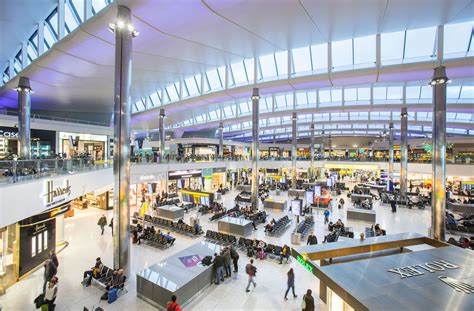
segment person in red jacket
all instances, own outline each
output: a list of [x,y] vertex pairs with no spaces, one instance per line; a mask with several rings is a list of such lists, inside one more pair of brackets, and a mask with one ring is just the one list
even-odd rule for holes
[[176,295],[172,295],[171,300],[167,305],[167,311],[182,311],[181,307],[180,306],[177,302],[177,298]]

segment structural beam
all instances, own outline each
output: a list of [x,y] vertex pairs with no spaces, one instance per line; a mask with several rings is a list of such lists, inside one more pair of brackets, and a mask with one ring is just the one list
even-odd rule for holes
[[251,96],[252,104],[252,168],[251,201],[252,209],[256,210],[260,209],[258,207],[258,172],[259,148],[259,101],[260,97],[258,88],[253,88],[252,97]]
[[130,145],[131,113],[132,50],[132,38],[137,35],[131,22],[131,13],[130,9],[121,5],[117,5],[117,23],[110,28],[115,31],[115,78],[114,101],[114,160],[113,164],[114,174],[114,212],[113,210],[114,230],[113,242],[114,250],[114,267],[124,269],[124,274],[129,275],[130,271],[130,254],[129,250],[130,236],[129,230],[130,214],[129,194],[130,184]]
[[16,88],[18,95],[18,108],[19,106],[18,122],[19,126],[20,158],[24,160],[28,160],[31,159],[31,137],[30,126],[31,104],[31,91],[30,82],[29,78],[25,77],[20,77],[18,87]]
[[220,122],[218,130],[219,146],[219,151],[218,155],[220,159],[223,159],[224,155],[223,150],[224,146],[223,145],[223,133],[224,127],[223,122]]
[[445,67],[441,66],[434,69],[434,75],[431,84],[433,88],[433,105],[432,144],[432,170],[433,174],[432,181],[432,222],[431,233],[433,238],[441,241],[445,241],[445,219],[446,197],[445,181],[446,179],[446,94],[448,79],[446,75]]
[[315,143],[315,139],[314,134],[315,136],[314,124],[311,124],[310,129],[310,180],[314,180],[314,163],[315,149],[314,145]]

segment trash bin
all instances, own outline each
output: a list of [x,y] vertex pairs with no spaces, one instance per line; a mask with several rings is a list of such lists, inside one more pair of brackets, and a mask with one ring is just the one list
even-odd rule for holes
[[301,234],[299,233],[292,233],[291,236],[291,243],[293,244],[300,245],[301,243]]
[[278,188],[276,191],[276,195],[279,196],[280,195],[280,191]]

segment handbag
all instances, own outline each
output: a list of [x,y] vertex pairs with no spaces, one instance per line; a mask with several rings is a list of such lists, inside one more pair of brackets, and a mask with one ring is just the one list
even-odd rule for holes
[[303,299],[301,305],[302,310],[305,310],[306,308],[306,303],[305,296],[304,294]]
[[37,296],[34,300],[35,306],[37,309],[41,307],[45,302],[44,301],[44,293],[41,293],[41,294]]

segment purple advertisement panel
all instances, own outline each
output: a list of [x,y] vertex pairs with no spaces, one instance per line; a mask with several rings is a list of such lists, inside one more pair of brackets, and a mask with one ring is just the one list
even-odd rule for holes
[[179,258],[185,267],[190,268],[196,266],[201,260],[201,258],[196,254],[197,255],[192,255],[188,256],[180,257]]

